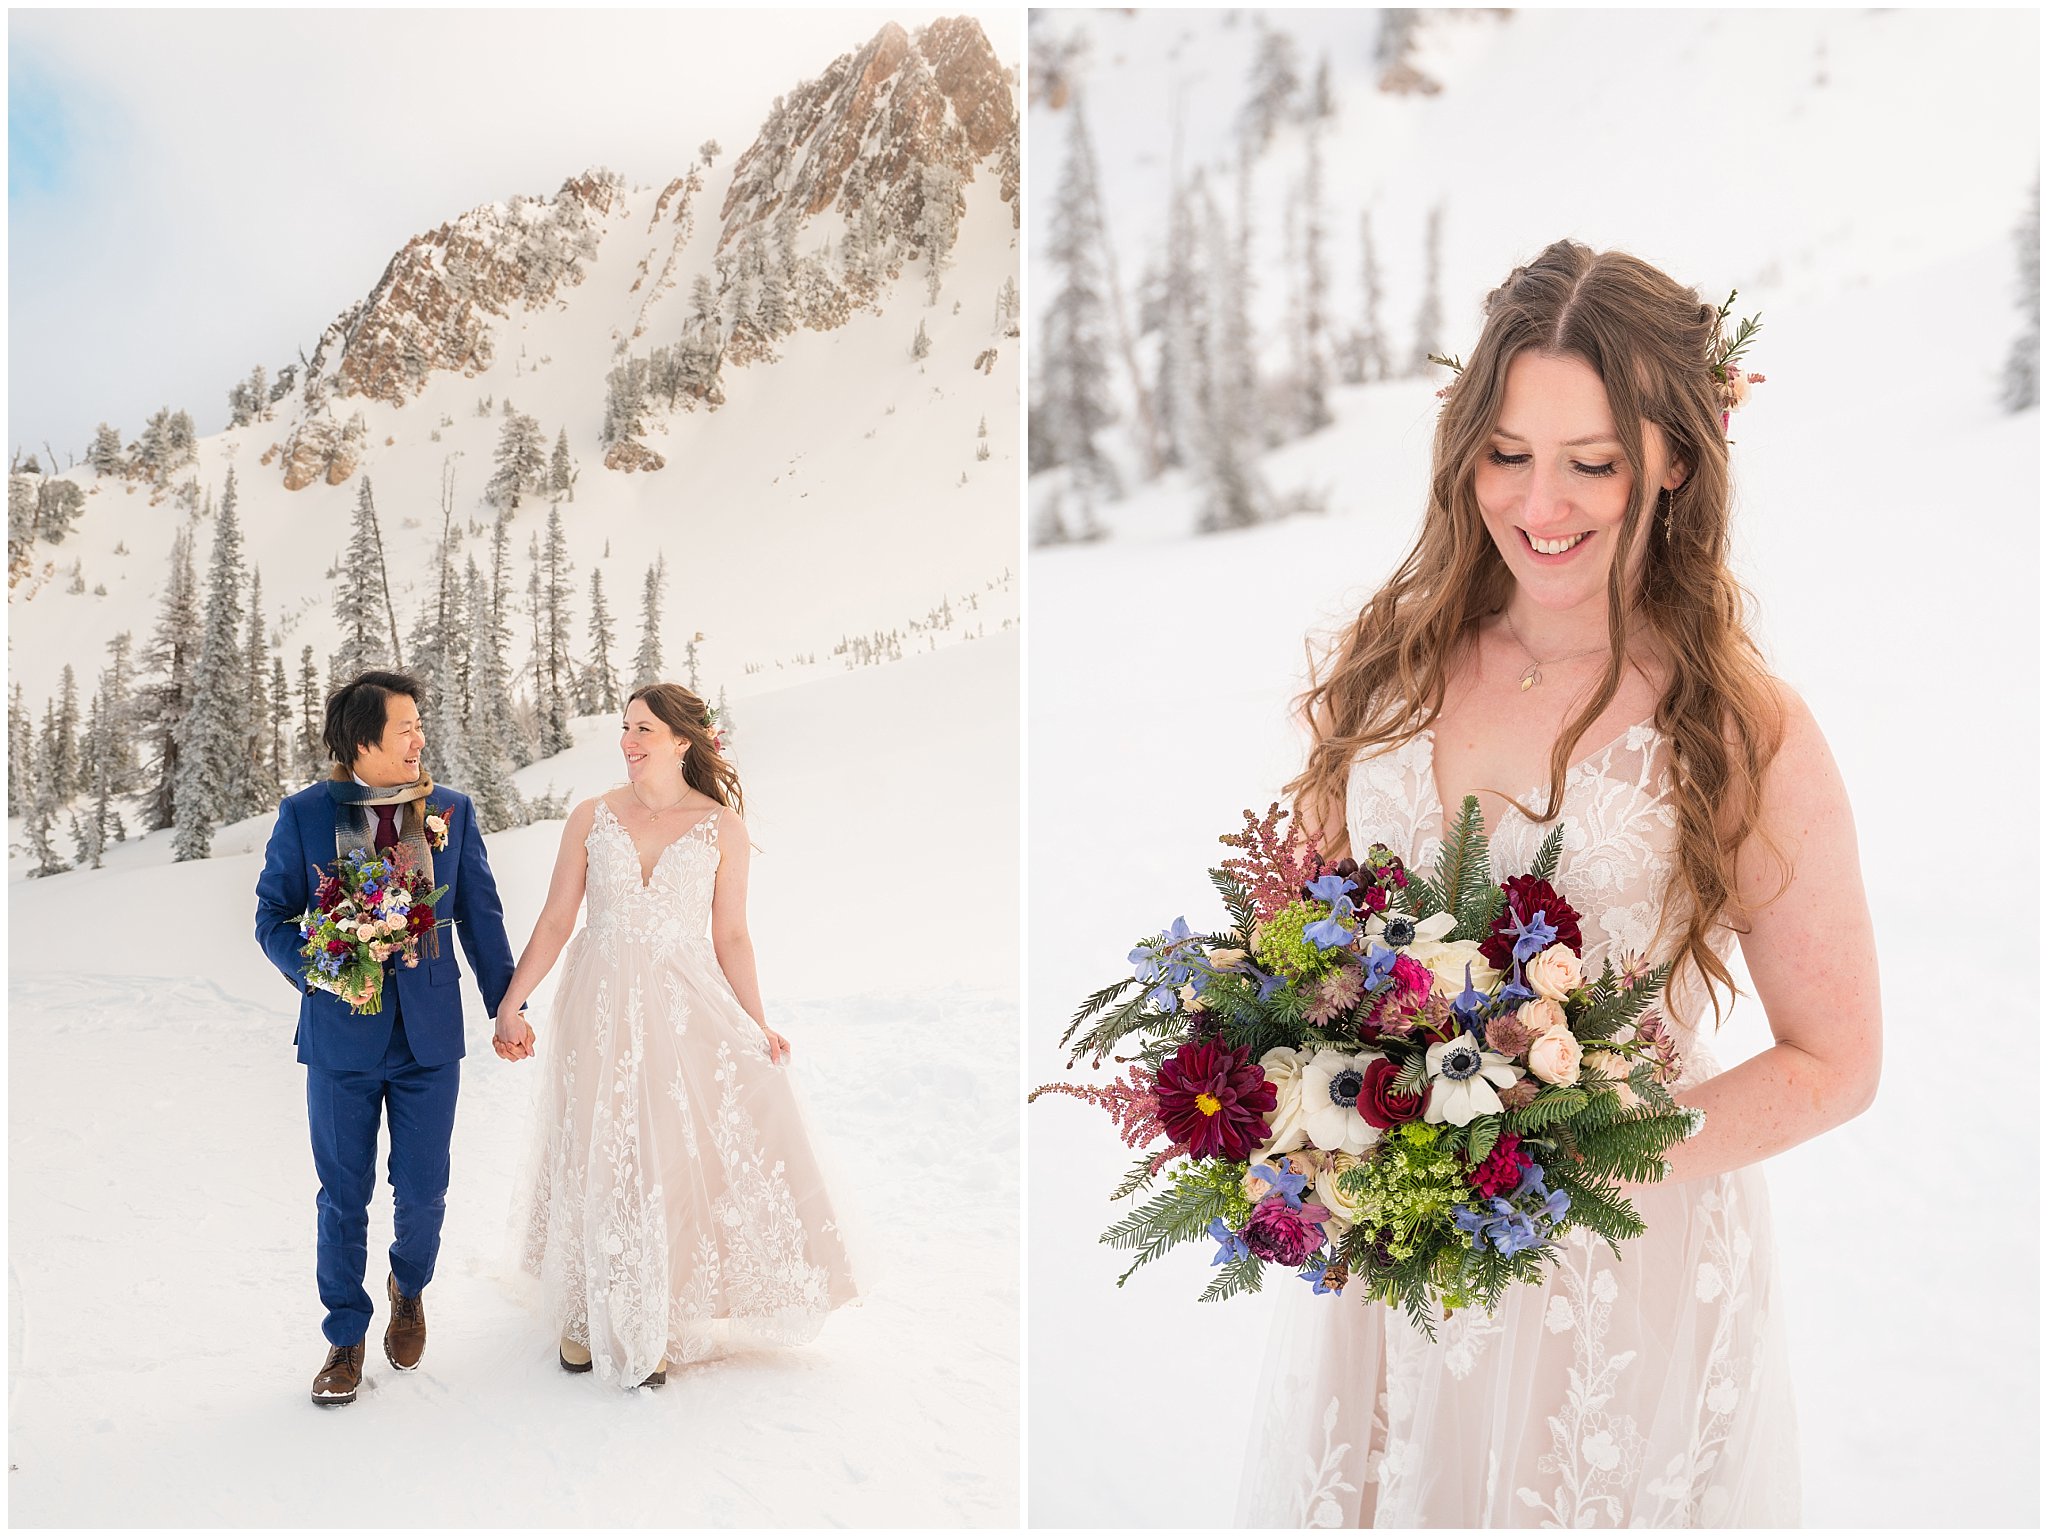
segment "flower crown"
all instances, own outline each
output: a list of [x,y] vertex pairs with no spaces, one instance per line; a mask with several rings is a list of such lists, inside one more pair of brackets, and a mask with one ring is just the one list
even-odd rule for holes
[[[1767,382],[1764,375],[1745,371],[1737,366],[1761,327],[1760,313],[1740,320],[1732,336],[1725,333],[1724,327],[1733,308],[1737,291],[1732,289],[1728,298],[1715,313],[1714,335],[1707,351],[1708,372],[1714,393],[1721,406],[1722,431],[1726,434],[1731,413],[1746,403],[1752,385]],[[1450,368],[1454,374],[1462,374],[1464,364],[1457,356],[1430,353],[1427,361]],[[1447,384],[1436,392],[1439,401],[1447,398],[1452,386]]]

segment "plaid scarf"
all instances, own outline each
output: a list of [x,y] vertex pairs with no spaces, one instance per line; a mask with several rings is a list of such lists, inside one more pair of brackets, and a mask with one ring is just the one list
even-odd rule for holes
[[[435,885],[432,849],[424,834],[425,802],[435,788],[430,776],[424,774],[413,784],[377,790],[357,782],[351,771],[337,764],[332,767],[327,787],[335,812],[335,844],[337,860],[360,850],[373,850],[377,819],[374,807],[390,805],[400,808],[396,817],[399,844],[408,851],[412,864],[424,872],[429,890]],[[426,933],[426,953],[433,958],[439,954],[438,927]]]

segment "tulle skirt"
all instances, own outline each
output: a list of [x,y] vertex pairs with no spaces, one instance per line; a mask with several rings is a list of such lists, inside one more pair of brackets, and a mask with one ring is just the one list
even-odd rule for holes
[[662,946],[594,938],[587,927],[572,942],[543,1048],[539,1128],[522,1248],[523,1267],[539,1278],[562,1335],[588,1348],[602,1379],[636,1385],[666,1360],[676,1366],[750,1348],[799,1344],[816,1336],[829,1312],[856,1296],[852,1265],[786,1068],[770,1060],[762,1033],[728,986],[707,937]]
[[1437,1325],[1435,1342],[1390,1308],[1292,1286],[1277,1322],[1240,1498],[1241,1525],[1320,1527],[1796,1526],[1800,1509],[1796,1435],[1763,1177],[1754,1167],[1712,1179],[1630,1191],[1648,1231],[1615,1254],[1582,1229],[1568,1237],[1545,1285],[1516,1287],[1495,1314],[1463,1309]]

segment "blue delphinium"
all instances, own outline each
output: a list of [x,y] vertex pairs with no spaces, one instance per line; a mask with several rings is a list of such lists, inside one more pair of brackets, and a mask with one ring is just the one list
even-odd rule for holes
[[1219,1242],[1219,1250],[1212,1260],[1212,1266],[1222,1264],[1228,1261],[1240,1261],[1250,1257],[1250,1250],[1241,1235],[1230,1228],[1221,1217],[1214,1218],[1208,1229],[1209,1236]]
[[1544,1244],[1569,1208],[1569,1196],[1563,1191],[1549,1191],[1542,1167],[1533,1164],[1525,1169],[1514,1191],[1509,1196],[1489,1198],[1453,1211],[1452,1222],[1468,1237],[1475,1252],[1490,1244],[1504,1257]]
[[[1331,915],[1304,926],[1303,938],[1322,949],[1338,948],[1349,944],[1354,935],[1354,926],[1348,921],[1356,910],[1349,896],[1340,894],[1333,901]],[[1325,881],[1337,878],[1324,876]]]
[[1177,1005],[1177,988],[1192,981],[1199,994],[1202,979],[1184,957],[1176,952],[1194,936],[1182,915],[1167,930],[1157,945],[1138,944],[1129,955],[1136,979],[1142,983],[1153,984],[1148,998],[1155,1008],[1170,1011]]
[[338,953],[322,951],[316,963],[320,969],[330,977],[338,975],[344,964],[346,958]]
[[1307,1183],[1306,1175],[1298,1172],[1283,1171],[1273,1164],[1265,1163],[1251,1166],[1247,1174],[1265,1180],[1292,1210],[1300,1210]]
[[1299,1272],[1300,1278],[1311,1283],[1314,1293],[1318,1295],[1333,1295],[1341,1293],[1342,1283],[1335,1285],[1328,1284],[1327,1273],[1332,1258],[1326,1254],[1318,1254],[1311,1259],[1308,1266]]

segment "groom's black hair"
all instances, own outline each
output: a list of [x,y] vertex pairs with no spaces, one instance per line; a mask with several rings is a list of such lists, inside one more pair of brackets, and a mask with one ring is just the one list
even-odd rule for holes
[[358,754],[380,743],[387,727],[388,698],[396,693],[411,698],[417,706],[424,706],[424,685],[408,674],[389,671],[367,671],[335,689],[326,700],[322,742],[336,763],[351,769]]

